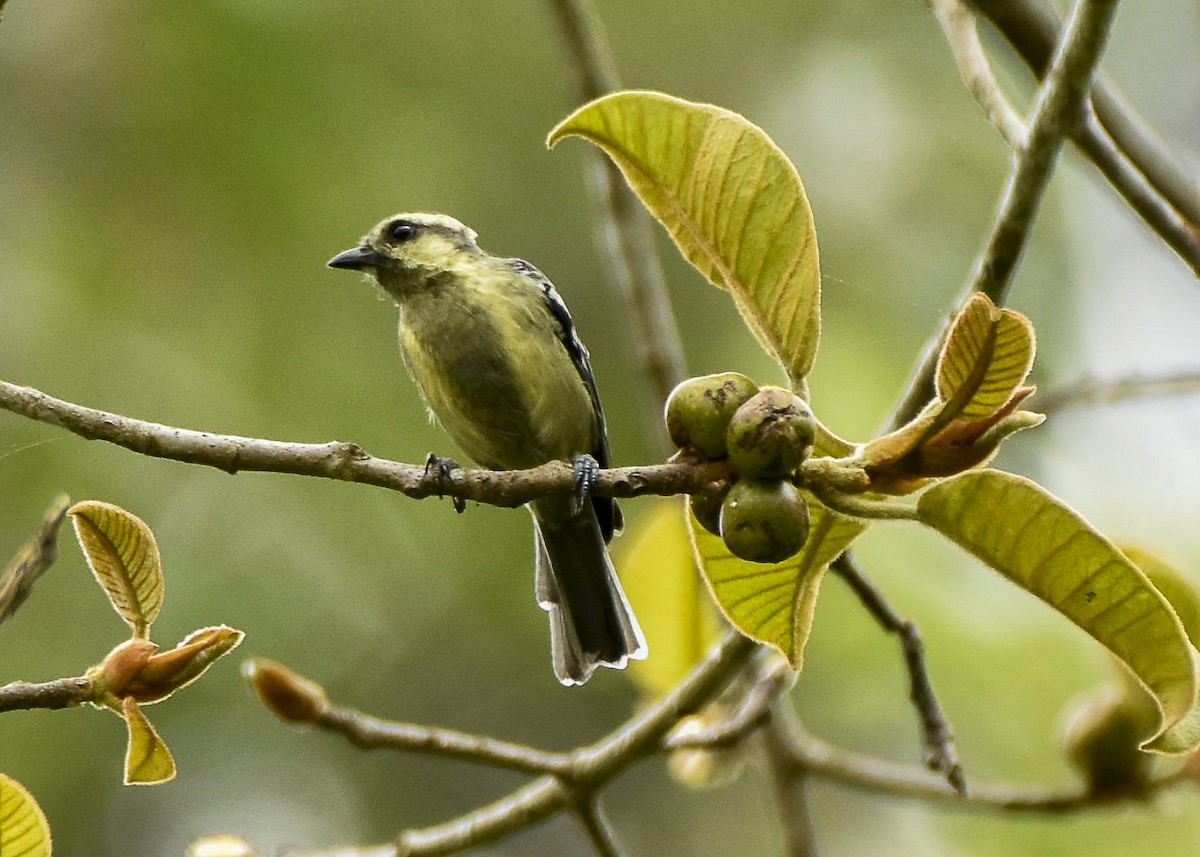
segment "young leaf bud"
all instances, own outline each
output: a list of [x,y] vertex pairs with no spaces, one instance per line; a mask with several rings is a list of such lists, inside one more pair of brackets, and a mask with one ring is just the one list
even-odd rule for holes
[[782,388],[766,386],[737,410],[728,426],[727,443],[730,463],[740,476],[750,479],[780,478],[792,473],[809,454],[815,435],[815,420],[808,406],[801,398]]
[[665,409],[666,424],[672,442],[682,449],[691,449],[710,459],[723,458],[726,453],[726,433],[730,420],[739,407],[754,395],[758,388],[748,377],[734,372],[690,378],[677,385],[668,398]]
[[804,546],[809,530],[809,513],[805,502],[799,490],[787,480],[738,480],[731,489],[721,508],[720,531],[726,546],[734,555],[749,561],[765,563],[781,562],[797,553]]
[[280,719],[296,723],[308,723],[317,719],[328,707],[328,701],[323,689],[314,682],[295,673],[278,663],[264,658],[254,658],[245,662],[242,669],[243,675],[250,683],[265,706]]

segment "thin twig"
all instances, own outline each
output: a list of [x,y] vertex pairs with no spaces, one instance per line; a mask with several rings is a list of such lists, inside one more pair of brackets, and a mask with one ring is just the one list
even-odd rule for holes
[[771,710],[771,715],[762,732],[768,776],[784,836],[784,853],[789,857],[816,857],[817,852],[805,794],[807,774],[802,767],[795,765],[792,750],[799,737],[792,731],[797,725],[794,710],[786,700],[776,698]]
[[1190,371],[1157,376],[1134,375],[1107,381],[1085,378],[1038,393],[1036,409],[1042,413],[1049,414],[1071,409],[1111,404],[1136,399],[1181,395],[1200,392],[1200,372]]
[[[1110,184],[1114,186],[1130,206],[1163,241],[1200,276],[1200,222],[1189,222],[1134,164],[1131,160],[1124,155],[1099,121],[1092,107],[1088,105],[1084,120],[1076,135],[1077,144]],[[1200,186],[1196,186],[1196,194],[1200,197]]]
[[593,798],[584,802],[576,808],[575,813],[588,836],[595,852],[600,857],[621,857],[621,851],[614,834],[597,800]]
[[725,749],[742,743],[748,735],[764,724],[770,716],[771,706],[779,695],[794,685],[797,674],[783,657],[776,652],[763,648],[759,654],[764,664],[743,695],[736,709],[727,717],[704,728],[684,732],[674,731],[662,742],[665,750],[675,750],[691,748]]
[[[639,385],[647,418],[645,422],[651,441],[664,451],[666,438],[661,419],[662,404],[671,390],[684,376],[684,360],[681,340],[671,307],[655,245],[650,219],[614,164],[599,152],[589,152],[591,191],[597,204],[601,241],[610,281],[620,305],[628,311],[632,343],[646,384]],[[550,0],[578,80],[577,89],[580,101],[587,102],[619,87],[612,55],[604,39],[600,22],[588,0]]]
[[13,614],[30,595],[35,581],[52,566],[56,556],[57,534],[71,501],[65,494],[56,498],[43,516],[39,532],[20,548],[0,578],[0,624]]
[[[1200,215],[1200,186],[1189,180],[1186,173],[1112,90],[1098,79],[1085,106],[1084,122],[1073,131],[1074,140],[1084,154],[1154,232],[1200,275],[1200,221],[1189,221],[1186,211]],[[1019,148],[1024,138],[1024,123],[1008,101],[994,77],[978,36],[975,14],[967,9],[966,0],[928,0],[944,31],[961,74],[971,94],[1012,148]],[[1032,26],[1040,34],[1057,39],[1058,18],[1050,12],[1048,17],[1034,16]],[[1054,42],[1037,38],[1013,44],[1040,57],[1046,47],[1045,63]],[[1005,17],[999,22],[1011,29],[1028,29],[1020,21]],[[1128,152],[1111,137],[1105,127],[1111,127],[1126,142]],[[1104,105],[1107,124],[1097,117],[1093,102]],[[1173,187],[1176,192],[1168,197],[1162,188]],[[1017,19],[1022,19],[1021,4],[1017,3]],[[1044,63],[1035,70],[1040,77],[1044,70]]]
[[[543,775],[491,804],[485,805],[444,824],[403,832],[391,850],[371,849],[381,857],[422,857],[450,854],[494,842],[539,823],[564,810],[572,809],[591,799],[627,767],[658,749],[664,736],[680,718],[695,711],[720,690],[755,651],[756,644],[735,632],[729,632],[697,667],[670,692],[598,742],[570,753],[566,773]],[[344,849],[289,851],[295,857],[325,857],[345,853]]]
[[[996,217],[963,297],[982,291],[998,305],[1003,305],[1065,137],[1080,126],[1091,83],[1111,26],[1118,0],[1078,0],[1064,35],[1036,99],[1022,149],[1017,151]],[[893,429],[909,421],[933,396],[933,382],[940,345],[948,326],[948,318],[921,362],[890,422]]]
[[1026,121],[1012,105],[995,77],[979,37],[975,16],[964,4],[963,0],[927,0],[942,28],[963,80],[975,100],[984,110],[988,119],[1012,150],[1024,146],[1026,131]]
[[0,712],[35,709],[60,709],[74,707],[91,701],[95,695],[93,681],[84,675],[79,677],[63,678],[41,683],[33,683],[22,681],[15,681],[0,687]]
[[[274,472],[351,481],[398,491],[414,498],[447,496],[512,508],[541,497],[557,494],[568,495],[576,491],[576,474],[568,463],[554,462],[524,471],[497,471],[457,469],[444,476],[437,469],[372,457],[356,444],[336,441],[318,444],[295,443],[210,433],[158,424],[77,405],[32,389],[0,381],[0,408],[45,423],[58,426],[90,440],[102,440],[145,455],[216,468],[231,474],[243,471]],[[619,468],[600,471],[590,491],[597,496],[629,497],[647,494],[671,495],[697,492],[729,475],[727,462],[680,461],[646,467]]]
[[[1200,186],[1194,174],[1180,162],[1109,81],[1101,79],[1096,82],[1092,96],[1101,123],[1120,149],[1168,202],[1189,221],[1200,240]],[[1060,38],[1061,21],[1053,6],[1043,0],[968,0],[970,4],[992,23],[1039,80],[1043,77]]]
[[999,786],[973,786],[969,795],[957,793],[941,779],[916,768],[840,749],[807,734],[797,736],[791,748],[796,766],[810,775],[819,776],[856,788],[896,797],[916,799],[964,810],[1048,813],[1064,813],[1108,809],[1115,805],[1142,803],[1152,795],[1195,780],[1185,769],[1154,779],[1138,792],[1093,795],[1081,789],[1070,791],[1045,791]]
[[386,749],[445,757],[536,775],[545,774],[564,774],[568,769],[569,759],[566,754],[545,752],[532,747],[448,729],[384,720],[344,707],[330,706],[311,721],[312,725],[341,735],[355,745],[367,749]]
[[959,793],[966,793],[965,776],[958,759],[952,730],[937,700],[925,663],[923,641],[915,624],[897,613],[881,592],[858,565],[851,552],[847,550],[833,563],[832,568],[851,588],[880,625],[899,639],[910,681],[910,696],[921,722],[924,745],[924,757],[928,767],[941,773],[949,784]]

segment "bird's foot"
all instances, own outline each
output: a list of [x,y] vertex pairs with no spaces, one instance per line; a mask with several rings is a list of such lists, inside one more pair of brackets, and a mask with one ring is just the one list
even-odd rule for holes
[[581,513],[590,499],[592,489],[598,478],[600,467],[595,458],[587,454],[583,454],[573,458],[571,463],[575,474],[575,491],[574,500],[576,514]]
[[[439,498],[443,497],[445,487],[453,483],[452,471],[460,466],[451,458],[441,458],[430,452],[425,461],[424,480],[434,482]],[[460,514],[466,511],[466,502],[463,498],[455,496],[452,500],[453,508]]]

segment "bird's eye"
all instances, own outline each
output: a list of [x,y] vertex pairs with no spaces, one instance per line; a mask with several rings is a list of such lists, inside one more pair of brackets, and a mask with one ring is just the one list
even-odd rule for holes
[[392,241],[396,243],[401,243],[411,239],[417,234],[417,227],[407,222],[401,221],[392,225],[389,230],[389,236]]

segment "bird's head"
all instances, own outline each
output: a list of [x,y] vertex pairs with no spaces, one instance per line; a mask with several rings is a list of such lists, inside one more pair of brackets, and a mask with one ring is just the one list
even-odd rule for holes
[[356,246],[335,256],[327,263],[329,267],[362,271],[373,275],[383,288],[399,300],[408,289],[426,278],[453,270],[464,260],[480,254],[475,232],[457,220],[444,214],[422,213],[396,214],[377,224]]

